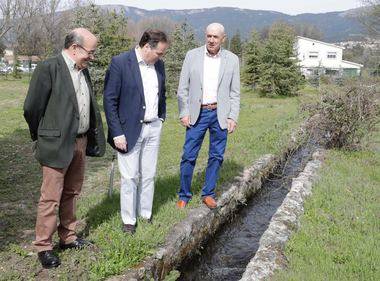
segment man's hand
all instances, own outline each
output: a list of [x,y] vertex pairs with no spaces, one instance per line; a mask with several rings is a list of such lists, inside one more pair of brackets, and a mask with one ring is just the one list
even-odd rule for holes
[[181,123],[184,127],[186,127],[190,128],[190,116],[185,116],[180,119]]
[[236,124],[237,125],[235,121],[231,119],[227,119],[227,127],[228,133],[233,133],[236,128]]
[[127,151],[127,143],[126,139],[124,135],[121,135],[113,138],[115,146],[120,150],[125,151]]

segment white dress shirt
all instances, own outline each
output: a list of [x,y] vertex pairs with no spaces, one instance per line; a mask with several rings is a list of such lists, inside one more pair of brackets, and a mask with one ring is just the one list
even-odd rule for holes
[[84,75],[82,71],[77,69],[75,61],[70,58],[63,50],[62,55],[69,69],[77,99],[79,114],[79,121],[78,134],[86,133],[89,129],[90,113],[90,95],[87,83]]
[[137,47],[135,51],[141,75],[144,93],[145,103],[146,109],[145,107],[145,112],[144,121],[152,121],[158,119],[158,104],[159,98],[158,94],[159,90],[158,85],[158,79],[154,64],[146,64],[140,53],[141,49]]
[[[145,103],[145,110],[144,121],[153,121],[158,120],[158,103],[159,99],[158,92],[159,91],[158,86],[158,79],[156,71],[154,65],[147,64],[143,59],[140,53],[140,48],[136,46],[135,52],[139,66],[143,87]],[[124,134],[119,136],[116,136],[112,139],[115,141],[125,138]]]
[[217,96],[218,84],[220,65],[221,62],[220,51],[215,55],[211,55],[205,47],[204,63],[203,82],[203,95],[202,104],[209,104],[217,102]]

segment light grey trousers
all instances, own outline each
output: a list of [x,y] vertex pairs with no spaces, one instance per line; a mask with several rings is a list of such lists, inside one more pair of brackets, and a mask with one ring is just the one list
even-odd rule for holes
[[128,224],[135,225],[138,216],[148,219],[151,219],[154,193],[154,180],[156,172],[157,159],[159,150],[159,146],[162,127],[162,121],[159,119],[151,123],[143,124],[141,132],[136,144],[132,150],[126,154],[118,153],[118,164],[121,176],[121,187],[120,194],[121,214],[122,220],[124,224]]

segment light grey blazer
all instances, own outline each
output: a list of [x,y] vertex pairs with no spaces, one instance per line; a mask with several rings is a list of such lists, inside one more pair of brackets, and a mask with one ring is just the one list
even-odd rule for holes
[[[187,52],[182,68],[177,95],[178,97],[179,117],[190,116],[190,124],[194,126],[199,116],[203,94],[203,77],[205,45]],[[221,49],[221,61],[219,74],[217,98],[217,113],[219,125],[223,129],[227,129],[227,119],[232,119],[237,123],[240,106],[240,77],[239,60],[237,56],[230,51]]]

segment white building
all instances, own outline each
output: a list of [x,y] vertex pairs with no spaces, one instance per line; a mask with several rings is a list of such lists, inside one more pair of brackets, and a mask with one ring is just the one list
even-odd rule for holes
[[315,74],[323,74],[337,76],[359,76],[363,65],[356,63],[343,60],[342,59],[344,47],[304,37],[297,36],[297,41],[295,47],[297,51],[297,56],[302,74],[306,77]]
[[[30,62],[33,66],[34,65],[41,60],[40,59],[38,56],[33,56],[19,55],[18,54],[17,59],[20,63],[22,67],[27,68],[29,65]],[[14,54],[13,50],[7,49],[5,49],[4,54],[4,58],[3,56],[2,61],[9,65],[13,65],[15,62]]]

